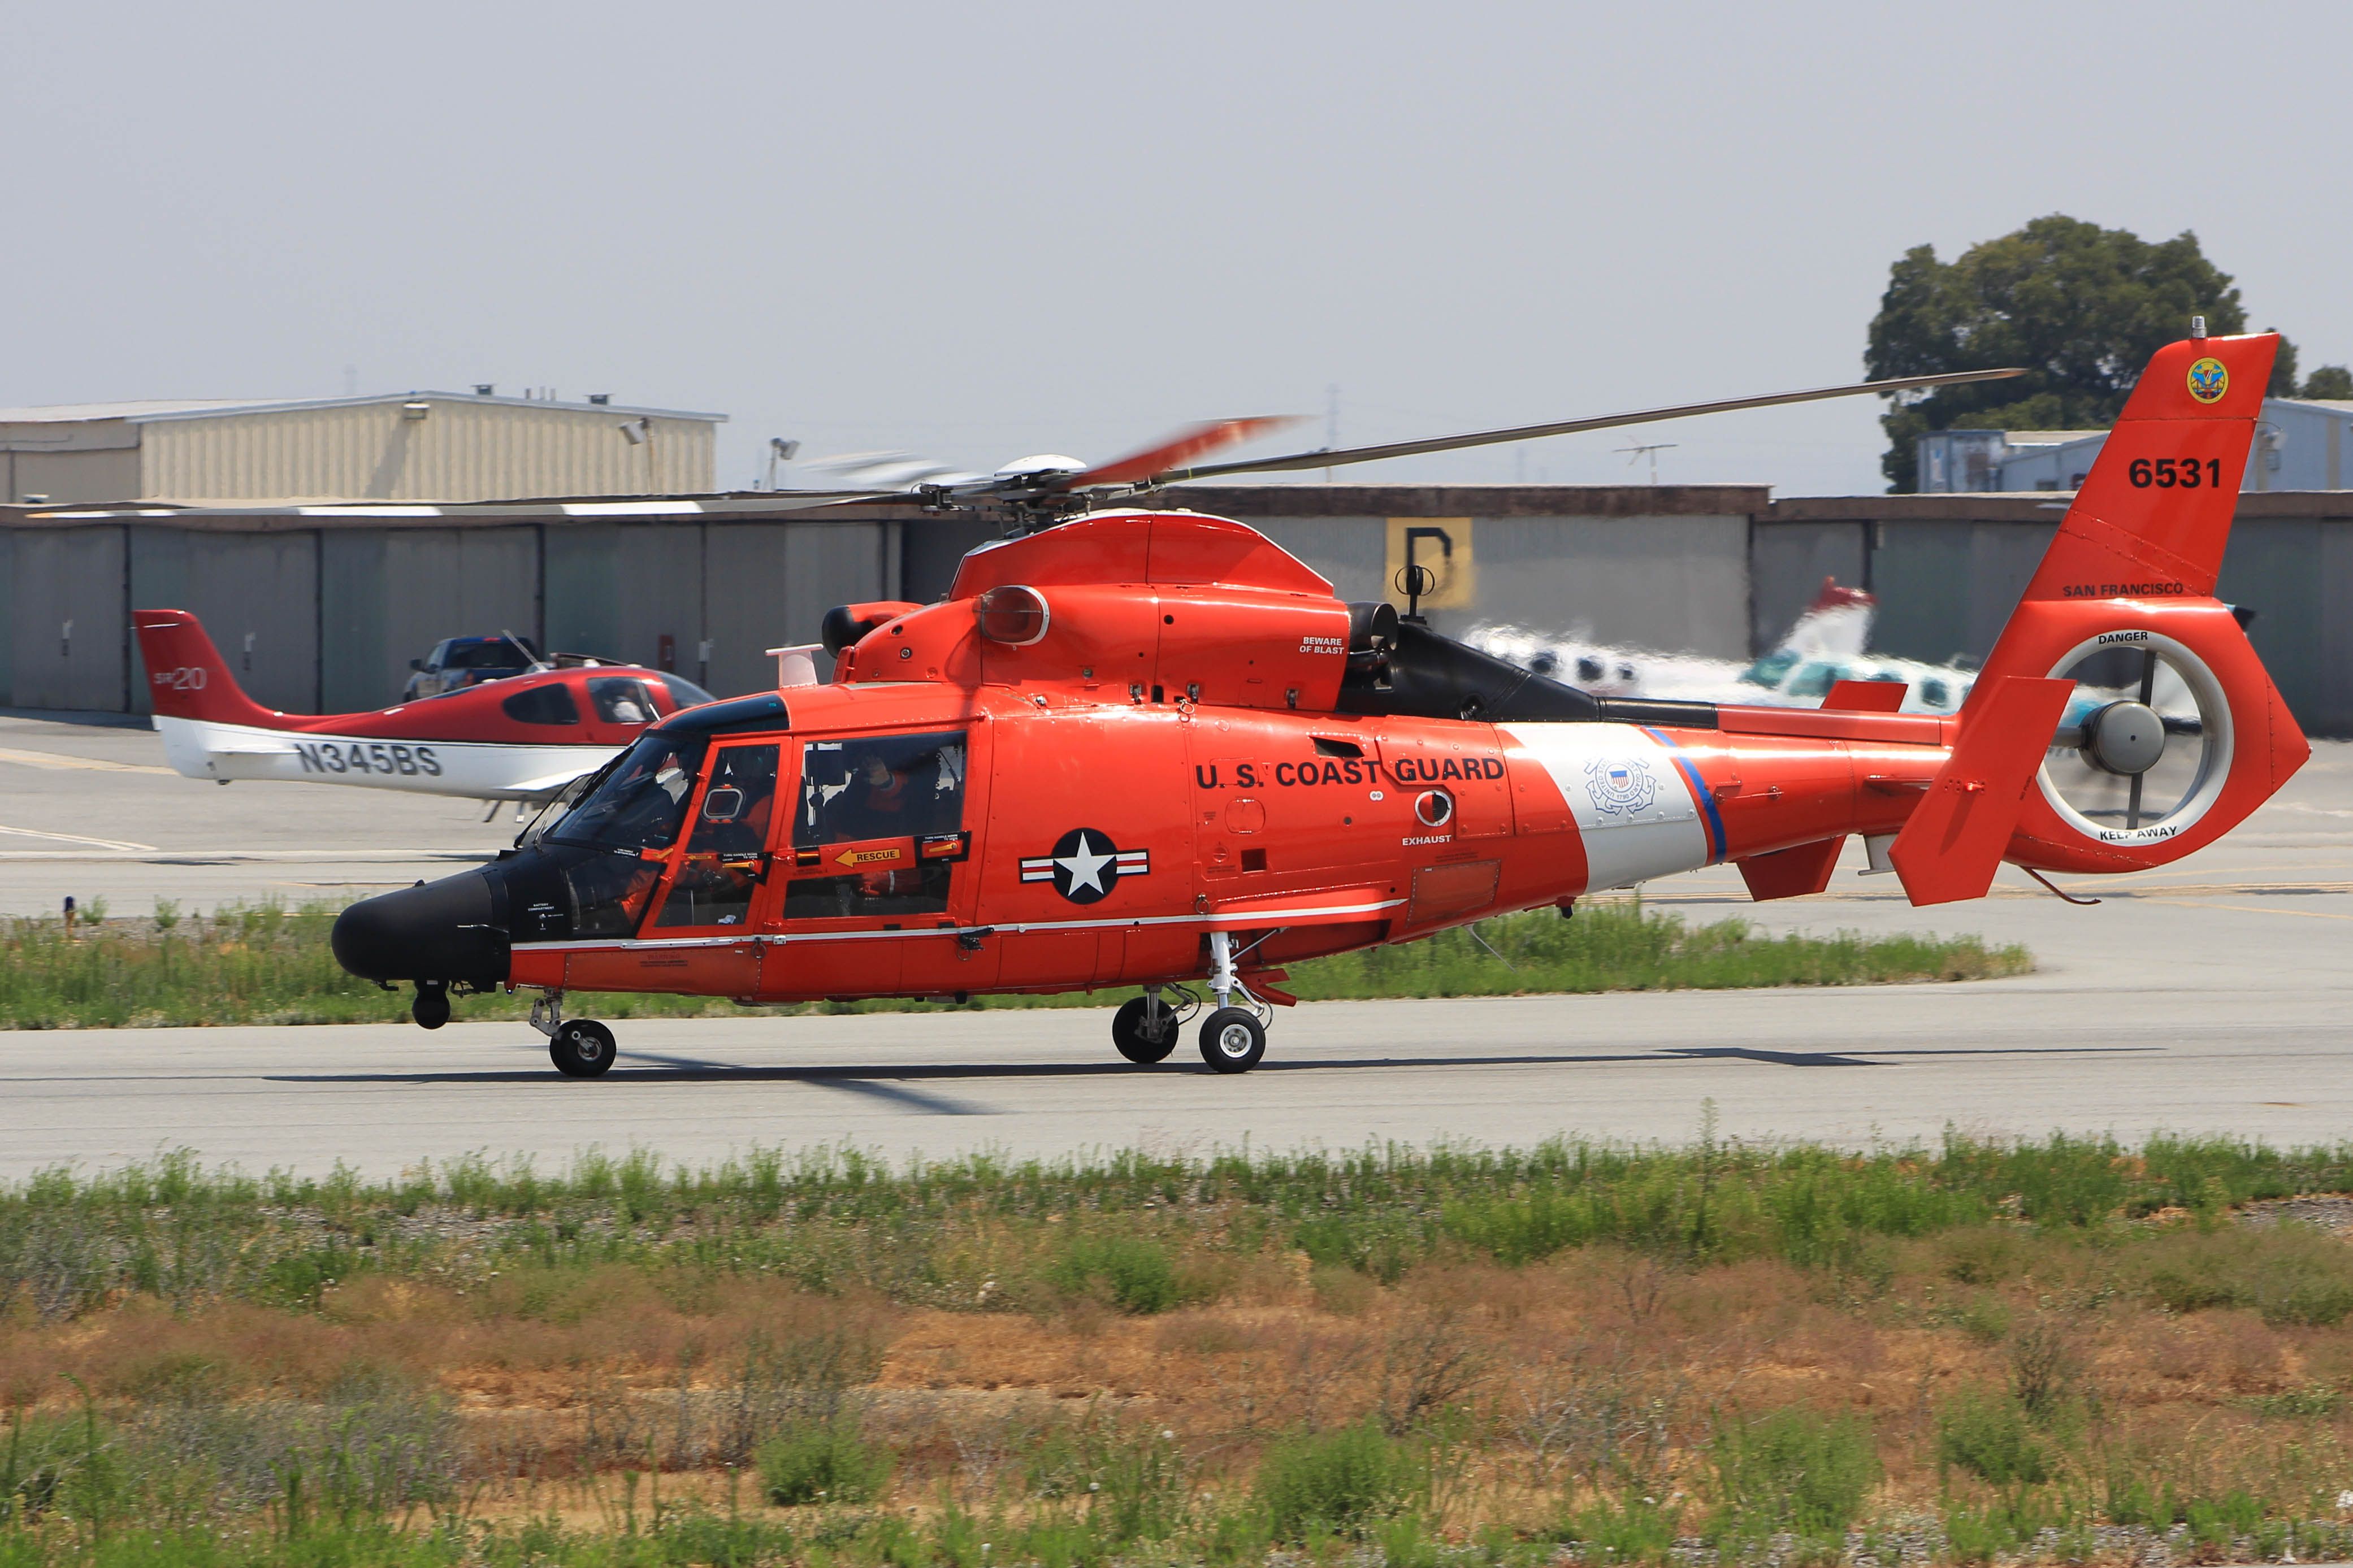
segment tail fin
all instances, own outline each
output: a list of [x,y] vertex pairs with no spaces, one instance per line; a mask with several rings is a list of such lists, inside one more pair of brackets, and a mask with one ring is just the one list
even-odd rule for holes
[[[2081,684],[2032,783],[2003,858],[2042,869],[2116,872],[2167,863],[2216,840],[2271,796],[2310,754],[2306,742],[2232,612],[2212,596],[2279,338],[2269,333],[2175,342],[2154,354],[1973,689],[1972,711],[2011,677],[2073,679]],[[2129,788],[2129,810],[2091,812],[2071,800],[2054,769]],[[2179,710],[2156,716],[2150,706],[2161,666],[2179,679]],[[2155,748],[2127,739],[2156,731]]]
[[182,610],[134,610],[133,625],[147,675],[152,708],[158,716],[278,728],[284,715],[254,702],[238,686],[227,664],[195,615]]

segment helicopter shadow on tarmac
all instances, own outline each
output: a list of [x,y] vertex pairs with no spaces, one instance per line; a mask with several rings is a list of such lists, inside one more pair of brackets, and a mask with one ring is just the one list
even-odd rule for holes
[[[739,1086],[748,1083],[801,1084],[863,1096],[915,1112],[940,1115],[1003,1115],[997,1109],[910,1087],[910,1083],[976,1083],[989,1080],[1079,1080],[1145,1078],[1152,1072],[1125,1063],[1003,1063],[782,1067],[743,1066],[644,1051],[624,1052],[617,1073],[633,1084]],[[2147,1054],[2159,1047],[1893,1047],[1860,1056],[1829,1052],[1783,1051],[1728,1047],[1666,1047],[1646,1051],[1601,1053],[1519,1053],[1418,1058],[1373,1057],[1265,1061],[1259,1071],[1282,1073],[1440,1068],[1661,1065],[1727,1058],[1792,1068],[1865,1068],[1900,1065],[1879,1058]],[[569,1081],[541,1069],[500,1068],[475,1071],[271,1074],[267,1081],[295,1084],[354,1085],[513,1084],[562,1086]],[[1215,1077],[1208,1068],[1178,1067],[1160,1072]]]

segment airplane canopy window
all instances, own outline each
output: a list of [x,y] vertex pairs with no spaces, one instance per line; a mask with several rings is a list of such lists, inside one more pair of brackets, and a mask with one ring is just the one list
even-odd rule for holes
[[591,702],[598,721],[605,723],[640,724],[649,722],[658,716],[650,695],[638,679],[623,677],[596,677],[587,681]]
[[668,848],[677,838],[708,740],[707,735],[648,733],[639,738],[589,795],[546,834],[551,841],[628,851]]
[[459,645],[449,648],[442,659],[441,668],[461,669],[516,668],[536,661],[537,656],[528,640],[492,639],[469,645]]
[[804,847],[869,839],[955,833],[961,829],[966,735],[957,732],[869,737],[809,742],[805,752],[800,801],[794,826],[793,843]]
[[578,725],[581,714],[568,685],[562,681],[551,681],[514,693],[502,700],[501,709],[506,716],[521,723],[538,725]]
[[674,707],[681,710],[702,705],[716,700],[713,695],[694,683],[675,675],[664,672],[659,677],[667,689]]

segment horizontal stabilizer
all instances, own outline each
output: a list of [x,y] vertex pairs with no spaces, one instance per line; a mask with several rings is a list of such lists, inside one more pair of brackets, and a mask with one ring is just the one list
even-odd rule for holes
[[2015,831],[2026,794],[2050,746],[2075,683],[2069,679],[2010,676],[1991,683],[1980,680],[1967,708],[1960,734],[1951,755],[1890,847],[1890,857],[1911,902],[1918,906],[1984,897]]

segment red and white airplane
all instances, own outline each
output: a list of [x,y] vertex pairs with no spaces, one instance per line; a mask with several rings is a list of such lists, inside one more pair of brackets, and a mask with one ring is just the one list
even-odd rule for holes
[[265,708],[245,694],[195,616],[177,609],[133,612],[155,720],[171,766],[183,775],[226,784],[240,780],[276,780],[364,786],[495,801],[542,802],[607,763],[645,727],[674,712],[711,701],[712,694],[673,674],[631,665],[545,669],[371,711],[328,715],[288,714]]

